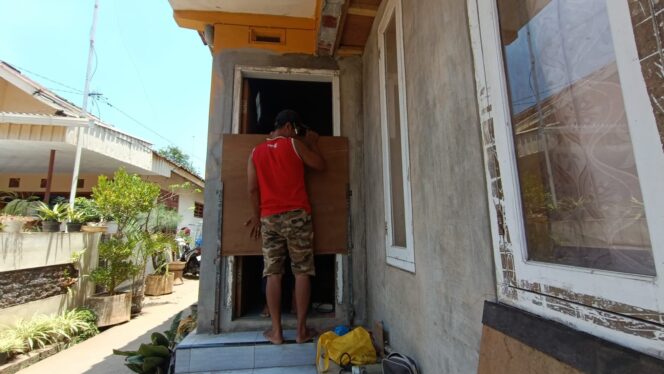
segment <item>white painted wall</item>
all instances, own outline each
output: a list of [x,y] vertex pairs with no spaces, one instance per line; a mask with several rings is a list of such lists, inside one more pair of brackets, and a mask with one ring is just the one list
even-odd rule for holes
[[178,212],[182,217],[179,225],[178,230],[183,227],[187,227],[191,230],[191,234],[194,239],[201,234],[203,219],[194,217],[194,201],[203,204],[204,199],[202,192],[187,192],[179,195],[179,201]]

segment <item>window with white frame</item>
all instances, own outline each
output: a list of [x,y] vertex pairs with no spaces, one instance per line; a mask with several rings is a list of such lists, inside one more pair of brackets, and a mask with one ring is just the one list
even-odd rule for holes
[[413,272],[415,271],[412,231],[412,214],[409,175],[408,129],[405,90],[401,5],[400,0],[389,0],[378,29],[378,43],[380,55],[380,85],[381,119],[385,205],[387,263],[391,265]]
[[[545,297],[554,297],[570,303],[570,310],[576,305],[615,314],[614,318],[638,321],[654,331],[664,332],[661,322],[664,317],[664,229],[664,176],[664,155],[640,65],[627,1],[622,0],[527,0],[521,1],[477,1],[486,84],[493,91],[488,97],[495,134],[495,148],[503,187],[504,219],[510,237],[495,239],[494,243],[510,241],[512,258],[509,262],[510,281],[498,270],[499,282],[512,286],[511,297],[505,294],[506,287],[500,287],[502,300],[550,317],[560,319],[613,341],[627,342],[637,349],[664,352],[660,342],[635,333],[633,328],[620,329],[600,318],[587,318],[583,312],[564,313],[550,306]],[[505,271],[506,248],[496,248],[496,258]]]

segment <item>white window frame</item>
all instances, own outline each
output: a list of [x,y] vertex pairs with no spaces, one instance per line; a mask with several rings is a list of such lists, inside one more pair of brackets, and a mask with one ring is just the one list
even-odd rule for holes
[[[388,0],[378,28],[379,74],[382,141],[384,198],[385,206],[385,228],[386,260],[388,264],[410,272],[415,272],[412,213],[412,205],[410,179],[409,144],[404,59],[402,16],[401,0]],[[397,58],[397,70],[399,89],[399,105],[401,140],[401,153],[403,180],[405,228],[406,234],[406,247],[393,245],[393,240],[391,188],[390,154],[387,115],[386,83],[385,78],[386,67],[385,54],[385,31],[393,15],[395,19]]]
[[[639,350],[664,357],[664,339],[644,339],[616,330],[584,316],[601,310],[606,303],[614,302],[659,313],[664,313],[664,213],[664,174],[656,171],[664,170],[664,155],[653,111],[641,70],[627,0],[606,0],[629,129],[634,148],[635,160],[641,186],[657,276],[646,276],[533,261],[527,259],[525,228],[523,219],[514,141],[512,131],[507,82],[504,65],[496,0],[469,0],[471,35],[475,57],[480,108],[480,116],[493,122],[495,134],[495,144],[503,187],[505,223],[510,233],[516,284],[510,284],[501,267],[501,247],[505,243],[497,231],[497,213],[493,206],[496,197],[492,195],[491,176],[487,169],[487,180],[490,205],[499,300],[572,325],[582,330]],[[548,307],[549,297],[561,297],[553,291],[566,290],[571,297],[564,300],[577,304],[582,311],[576,316],[565,315]],[[616,314],[616,318],[631,319]],[[535,290],[532,284],[538,284]],[[487,92],[481,93],[483,87]]]

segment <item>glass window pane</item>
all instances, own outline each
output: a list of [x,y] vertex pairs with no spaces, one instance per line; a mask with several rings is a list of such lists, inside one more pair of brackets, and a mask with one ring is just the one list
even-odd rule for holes
[[387,118],[389,163],[392,216],[392,245],[406,248],[406,237],[403,180],[402,150],[401,143],[400,103],[397,61],[397,40],[395,14],[392,15],[384,34],[385,72],[385,83]]
[[521,192],[529,259],[538,261],[648,275],[656,275],[642,196],[624,105],[605,0],[526,0],[522,1],[498,0],[505,61],[509,88],[513,130]]

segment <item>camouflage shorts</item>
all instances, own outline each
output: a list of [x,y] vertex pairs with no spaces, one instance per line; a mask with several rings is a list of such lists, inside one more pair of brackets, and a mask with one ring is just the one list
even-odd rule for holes
[[262,248],[264,259],[264,267],[263,276],[284,273],[284,264],[287,254],[290,258],[292,272],[296,275],[300,274],[315,275],[313,251],[313,228],[310,214],[302,210],[295,210],[261,218]]

